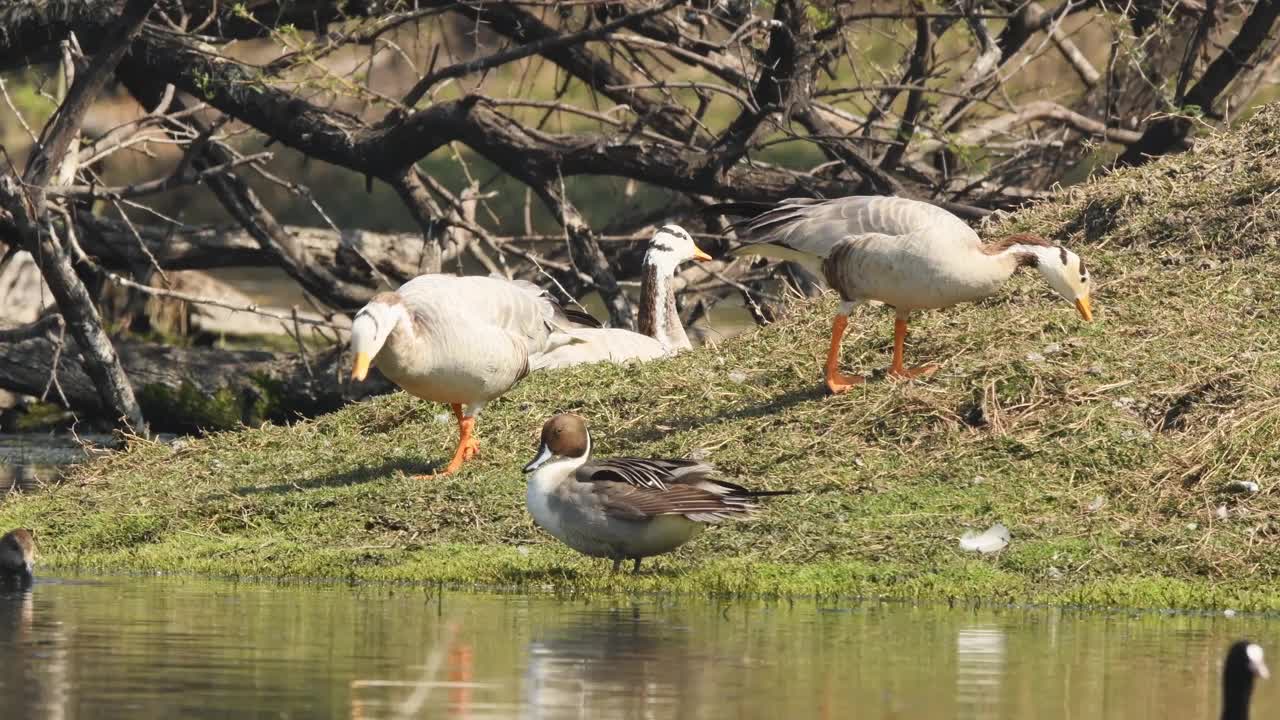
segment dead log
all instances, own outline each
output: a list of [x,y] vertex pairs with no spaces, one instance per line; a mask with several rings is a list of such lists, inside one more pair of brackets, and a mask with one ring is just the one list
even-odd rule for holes
[[[153,261],[165,270],[207,269],[273,264],[271,256],[240,226],[173,228],[136,224],[137,236],[123,222],[82,212],[76,215],[82,248],[105,268],[121,271],[148,267]],[[419,233],[381,233],[356,229],[337,231],[314,227],[286,226],[285,230],[304,246],[310,260],[345,281],[367,287],[370,298],[378,291],[394,287],[422,273],[424,242]]]
[[[152,429],[164,432],[207,432],[313,416],[337,409],[348,402],[395,390],[395,386],[373,372],[365,382],[352,385],[348,380],[349,362],[342,347],[303,355],[261,351],[174,347],[118,338],[114,342],[121,363]],[[42,397],[48,388],[47,399],[87,416],[106,418],[111,416],[84,367],[80,351],[68,334],[59,357],[59,339],[44,333],[11,332],[12,342],[0,342],[0,388],[23,394]],[[57,362],[56,384],[50,385],[50,368]]]

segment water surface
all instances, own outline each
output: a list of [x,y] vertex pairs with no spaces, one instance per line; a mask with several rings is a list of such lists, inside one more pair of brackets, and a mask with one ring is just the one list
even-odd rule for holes
[[[1254,617],[1090,613],[1039,609],[979,611],[903,605],[714,601],[654,597],[589,601],[441,592],[406,586],[282,585],[181,579],[112,577],[38,580],[29,592],[0,591],[0,717],[31,718],[795,718],[1216,718],[1220,658],[1232,640],[1248,634],[1280,656],[1274,642],[1280,620]],[[1280,708],[1280,682],[1263,682],[1256,695],[1255,716],[1268,717]]]
[[70,465],[82,462],[116,442],[110,434],[74,434],[60,431],[51,433],[0,433],[0,495],[13,490],[27,490],[56,482],[61,476],[63,469]]

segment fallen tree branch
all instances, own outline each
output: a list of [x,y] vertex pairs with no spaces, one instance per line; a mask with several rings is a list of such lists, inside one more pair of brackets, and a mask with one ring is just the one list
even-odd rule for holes
[[91,105],[124,55],[133,37],[139,33],[156,0],[129,0],[86,71],[80,74],[44,131],[20,181],[13,173],[0,175],[0,205],[8,211],[18,236],[37,264],[75,340],[84,349],[86,368],[104,407],[109,408],[114,419],[142,435],[147,431],[143,415],[109,338],[104,331],[93,299],[77,274],[57,238],[51,234],[45,187],[59,168]]
[[[213,348],[182,348],[129,339],[117,340],[121,365],[138,392],[138,399],[153,430],[171,432],[227,430],[268,421],[285,421],[330,412],[353,400],[394,391],[396,387],[375,372],[363,383],[349,385],[344,379],[349,373],[349,359],[341,347],[311,353],[309,365],[301,355]],[[39,397],[50,383],[50,369],[59,350],[56,338],[39,335],[14,342],[0,341],[0,389]],[[68,409],[88,415],[114,417],[113,411],[105,408],[86,369],[84,355],[79,345],[69,340],[57,365],[56,380]]]
[[53,337],[51,330],[57,329],[61,330],[64,326],[62,316],[55,314],[51,314],[22,327],[4,329],[0,329],[0,343],[14,343],[41,336]]

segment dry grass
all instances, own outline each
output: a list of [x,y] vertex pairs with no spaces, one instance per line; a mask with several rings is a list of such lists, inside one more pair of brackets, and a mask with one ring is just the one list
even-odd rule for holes
[[[910,361],[944,363],[936,377],[907,385],[877,381],[842,397],[824,397],[817,382],[834,300],[794,306],[788,317],[768,328],[668,361],[628,369],[604,366],[533,376],[481,416],[482,458],[456,477],[423,482],[407,477],[451,451],[454,428],[435,419],[442,410],[398,395],[360,404],[315,421],[215,435],[175,449],[146,443],[79,470],[68,483],[0,504],[0,526],[33,525],[50,565],[246,576],[344,577],[557,591],[678,591],[704,593],[835,594],[1178,607],[1280,608],[1280,566],[1274,551],[1280,507],[1275,480],[1280,470],[1280,331],[1275,226],[1277,174],[1264,162],[1280,143],[1280,111],[1269,107],[1238,134],[1207,140],[1195,154],[1124,172],[1063,192],[1062,202],[1031,209],[989,230],[1023,229],[1058,235],[1086,256],[1098,282],[1095,323],[1085,324],[1034,276],[1022,276],[989,302],[923,315],[911,326]],[[758,488],[796,487],[802,495],[776,500],[758,521],[709,532],[638,578],[607,576],[603,562],[584,559],[550,541],[526,516],[520,467],[532,453],[542,419],[563,409],[581,411],[593,422],[600,454],[707,455],[728,474]],[[866,308],[853,318],[844,353],[845,368],[868,369],[887,365],[891,322],[884,309]],[[957,536],[998,520],[1013,530],[1013,544],[997,556],[979,557],[958,550]],[[1236,480],[1258,482],[1257,494],[1231,492]]]

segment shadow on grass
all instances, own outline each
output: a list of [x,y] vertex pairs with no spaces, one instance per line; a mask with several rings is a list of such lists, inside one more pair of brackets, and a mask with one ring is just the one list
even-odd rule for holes
[[443,466],[444,461],[423,462],[421,458],[413,457],[387,458],[377,466],[362,466],[343,472],[324,476],[301,482],[290,482],[260,487],[249,485],[236,487],[233,491],[236,495],[283,494],[294,491],[346,486],[386,479],[398,471],[411,475],[428,474]]
[[696,429],[710,424],[765,416],[777,413],[801,402],[822,400],[828,396],[825,387],[820,383],[789,391],[771,399],[728,412],[691,416],[678,417],[662,421],[666,431],[653,426],[641,427],[620,434],[619,439],[631,443],[644,443],[658,440],[670,433]]

